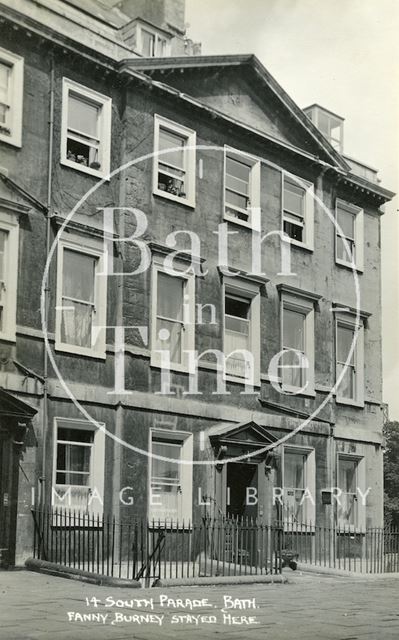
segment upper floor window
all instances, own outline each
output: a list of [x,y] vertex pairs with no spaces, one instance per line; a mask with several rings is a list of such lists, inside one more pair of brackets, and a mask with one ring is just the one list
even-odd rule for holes
[[22,145],[22,123],[23,101],[23,84],[24,62],[23,58],[1,48],[0,49],[0,140],[19,147]]
[[[260,205],[260,162],[258,159],[241,152],[227,148],[225,150],[225,178],[224,201],[224,217],[229,220],[243,224],[250,227],[254,225],[259,229],[260,223],[260,213],[259,209]],[[259,220],[254,220],[256,215]]]
[[144,57],[164,57],[169,55],[170,47],[170,38],[165,35],[161,34],[156,30],[147,25],[145,26],[138,24],[137,26],[136,45],[137,51]]
[[103,430],[97,428],[91,423],[87,421],[56,418],[55,425],[52,504],[58,508],[75,509],[83,514],[102,511],[104,480],[104,447],[105,435]]
[[63,84],[62,125],[61,140],[61,162],[66,165],[98,177],[104,177],[110,172],[111,125],[112,99],[65,78]]
[[97,242],[92,246],[84,246],[70,242],[60,241],[58,249],[56,327],[56,349],[73,353],[98,357],[105,357],[106,296],[106,278],[99,275],[103,270],[103,255]]
[[152,366],[166,366],[168,357],[173,369],[186,371],[188,361],[186,352],[195,348],[194,302],[195,298],[195,275],[182,273],[181,277],[168,274],[163,269],[161,265],[155,262],[153,266],[152,293],[152,331],[151,362]]
[[337,389],[336,393],[338,402],[350,404],[363,404],[364,396],[364,375],[363,371],[364,365],[364,329],[363,324],[356,326],[356,317],[343,313],[337,315],[336,322],[336,375]]
[[17,285],[18,263],[19,233],[19,227],[17,218],[10,214],[4,212],[0,212],[0,339],[6,340],[15,341],[16,325],[16,307]]
[[282,389],[288,393],[296,393],[301,392],[309,394],[314,394],[314,301],[306,298],[283,292],[281,302],[282,342],[279,374],[282,382]]
[[314,243],[313,237],[314,233],[314,189],[312,184],[300,179],[283,173],[283,232],[288,235],[292,243],[312,250]]
[[196,135],[194,131],[170,121],[156,114],[155,119],[154,144],[154,178],[153,189],[155,194],[194,207],[195,203],[195,149]]
[[356,206],[338,199],[336,200],[336,239],[335,244],[336,262],[341,265],[355,268],[360,271],[363,271],[363,210]]
[[185,526],[192,520],[192,466],[186,463],[192,460],[193,446],[193,436],[188,433],[160,429],[151,431],[150,454],[149,460],[151,493],[149,511],[149,520],[154,522],[171,523],[182,525],[184,520]]
[[344,119],[328,110],[316,104],[315,104],[303,110],[330,143],[339,153],[343,153],[343,127]]
[[259,384],[260,376],[260,296],[259,287],[249,282],[236,278],[224,277],[224,324],[223,351],[225,358],[225,374],[239,381],[251,384]]

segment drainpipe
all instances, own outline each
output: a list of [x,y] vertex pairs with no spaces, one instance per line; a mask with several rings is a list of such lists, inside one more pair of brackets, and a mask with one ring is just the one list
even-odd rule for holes
[[[52,174],[53,152],[54,112],[54,57],[51,53],[50,62],[50,97],[49,120],[48,170],[47,189],[46,236],[46,261],[49,255],[51,239],[52,197]],[[44,380],[43,386],[42,451],[42,473],[40,479],[40,500],[41,506],[44,506],[46,501],[46,472],[47,450],[48,414],[48,358],[47,349],[44,344],[43,376]],[[44,297],[45,326],[48,327],[49,305],[49,297],[50,291],[49,274],[45,284]]]

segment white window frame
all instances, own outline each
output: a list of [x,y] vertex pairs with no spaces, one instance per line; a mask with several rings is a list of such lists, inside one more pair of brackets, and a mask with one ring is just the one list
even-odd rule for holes
[[[335,258],[336,264],[350,268],[355,268],[358,272],[363,272],[364,268],[364,212],[362,208],[337,198],[335,204],[335,219],[336,223],[335,230]],[[347,212],[355,217],[354,239],[355,251],[355,261],[351,261],[348,256],[348,260],[344,260],[338,257],[338,237],[342,237],[341,236],[338,230],[338,207],[347,211]]]
[[340,388],[336,386],[336,402],[340,404],[362,407],[364,406],[364,323],[361,318],[358,325],[356,322],[356,317],[347,313],[337,313],[335,319],[335,384],[337,384],[338,375],[337,377],[338,331],[338,325],[354,331],[358,328],[358,333],[354,353],[355,379],[355,398],[346,398],[340,395]]
[[177,273],[176,276],[169,275],[163,265],[163,258],[156,256],[153,257],[151,280],[151,359],[150,363],[152,367],[162,368],[162,358],[160,353],[157,353],[156,346],[157,338],[156,334],[157,322],[157,290],[158,274],[163,273],[172,277],[177,277],[181,279],[185,282],[184,291],[184,306],[183,319],[182,323],[184,327],[182,345],[182,363],[170,363],[170,369],[177,372],[189,372],[189,362],[188,357],[185,351],[194,351],[195,347],[195,275],[193,269],[187,269],[187,264],[179,264],[177,260],[174,261],[174,269]]
[[222,289],[223,301],[222,305],[223,319],[223,353],[225,357],[224,363],[226,363],[225,338],[225,304],[226,294],[247,300],[250,304],[249,330],[250,336],[250,351],[253,355],[254,369],[254,379],[243,377],[235,376],[228,372],[225,367],[223,376],[225,380],[249,385],[260,386],[260,355],[261,351],[260,344],[260,315],[261,297],[259,285],[256,285],[238,277],[224,277]]
[[[89,238],[81,238],[72,236],[67,240],[59,240],[57,250],[57,286],[56,299],[55,350],[63,352],[104,359],[106,358],[106,328],[97,329],[97,327],[106,327],[107,319],[107,276],[105,272],[105,258],[102,243],[95,239]],[[94,306],[92,338],[97,338],[91,348],[62,342],[61,336],[63,285],[63,258],[65,249],[74,251],[97,258],[94,291]]]
[[[281,192],[281,197],[282,209],[281,213],[282,225],[282,232],[284,233],[284,237],[293,245],[312,251],[314,250],[314,205],[315,201],[314,184],[288,172],[282,171]],[[284,232],[285,210],[284,193],[285,195],[285,182],[286,180],[306,191],[305,192],[304,202],[303,233],[304,238],[302,242],[294,239]],[[287,218],[287,221],[291,222],[292,221]]]
[[[305,497],[303,503],[305,514],[305,521],[297,524],[315,525],[316,513],[316,457],[314,448],[297,445],[282,446],[281,474],[282,478],[283,503],[284,504],[286,487],[285,478],[285,455],[287,452],[300,454],[306,456],[304,475],[304,486],[308,491],[307,495],[311,494],[313,502],[310,497]],[[295,524],[283,517],[284,527],[287,530],[292,527],[295,531]]]
[[0,61],[11,68],[10,78],[10,95],[9,118],[5,125],[0,125],[10,130],[10,134],[0,130],[0,140],[17,147],[22,147],[22,130],[23,108],[23,93],[24,71],[24,58],[2,48],[0,48]]
[[[62,485],[56,483],[57,463],[58,428],[65,428],[88,431],[94,434],[90,459],[90,480],[89,487],[93,493],[93,497],[90,504],[87,503],[86,512],[88,515],[99,514],[103,513],[104,491],[105,457],[105,425],[100,423],[100,428],[96,427],[91,421],[61,417],[57,415],[54,419],[53,460],[52,485],[54,489],[52,492],[52,506],[68,511],[69,509],[83,511],[82,507],[79,503],[67,498],[63,501],[57,501],[56,493],[60,493],[61,487],[71,487],[75,485]],[[78,524],[87,526],[91,521],[85,519]]]
[[[90,175],[101,178],[106,177],[110,172],[111,131],[112,111],[112,100],[111,98],[79,84],[74,81],[63,77],[62,99],[61,134],[61,164]],[[100,112],[98,125],[99,129],[99,160],[101,167],[97,169],[77,163],[67,158],[68,118],[68,110],[69,96],[70,92],[75,94],[83,100],[87,100],[94,103],[100,107]]]
[[[157,31],[157,30],[148,25],[141,24],[137,24],[136,29],[136,50],[141,56],[146,57],[143,52],[142,31],[145,31],[150,34],[154,37],[154,53],[151,57],[166,57],[170,55],[171,46],[170,37]],[[165,41],[165,49],[163,55],[159,55],[159,41],[161,40]]]
[[[153,168],[153,193],[169,200],[183,204],[195,209],[196,192],[196,151],[195,147],[196,143],[196,132],[182,125],[176,123],[155,113],[154,118],[154,145]],[[158,186],[159,159],[161,161],[164,154],[158,156],[160,133],[161,128],[167,130],[174,134],[186,139],[184,154],[184,167],[186,180],[185,187],[185,196],[179,196],[160,189]]]
[[[337,476],[337,487],[342,490],[339,486],[339,464],[341,459],[350,460],[357,463],[356,470],[356,479],[355,483],[356,487],[356,501],[355,521],[354,525],[347,524],[346,521],[339,518],[338,513],[339,506],[337,503],[336,512],[336,516],[337,524],[340,529],[345,529],[345,531],[362,532],[366,532],[366,504],[362,504],[361,494],[366,494],[366,464],[364,456],[347,453],[339,452],[337,454],[337,466],[336,470]],[[359,492],[360,488],[361,495]]]
[[[183,526],[183,519],[185,528],[192,520],[193,498],[193,465],[189,463],[193,461],[193,434],[189,432],[156,428],[151,428],[149,432],[148,482],[148,519],[150,526],[153,520],[155,525],[162,524],[174,525],[178,524],[181,529]],[[184,463],[178,465],[180,473],[180,491],[181,499],[179,502],[176,518],[169,518],[162,514],[162,509],[156,503],[160,501],[160,494],[156,494],[152,489],[152,446],[154,437],[162,438],[173,443],[181,443],[181,456],[180,460]]]
[[0,210],[0,230],[7,232],[6,249],[4,259],[4,284],[0,283],[2,290],[1,294],[2,298],[3,318],[3,329],[0,333],[0,339],[6,341],[15,342],[16,338],[16,322],[17,300],[18,274],[19,234],[19,225],[17,216],[13,214]]
[[[229,146],[225,145],[224,150],[224,164],[223,173],[224,177],[223,192],[223,216],[225,220],[260,232],[261,227],[260,196],[261,162],[259,158]],[[226,182],[227,160],[228,156],[250,167],[249,184],[249,197],[250,205],[247,211],[248,216],[248,220],[242,220],[232,215],[227,211],[227,207],[234,208],[233,206],[227,204],[226,198],[227,180]],[[246,213],[243,209],[237,208],[237,212],[242,213]]]
[[[287,309],[301,314],[305,316],[305,329],[304,333],[305,341],[305,347],[304,354],[308,360],[310,366],[303,371],[308,372],[306,389],[300,392],[300,395],[304,395],[315,396],[315,342],[314,319],[315,312],[314,305],[314,301],[307,298],[287,293],[283,291],[281,295],[280,310],[280,324],[281,350],[283,350],[283,334],[284,310]],[[281,376],[281,385],[284,392],[296,394],[300,388],[285,384],[284,385],[283,376]]]

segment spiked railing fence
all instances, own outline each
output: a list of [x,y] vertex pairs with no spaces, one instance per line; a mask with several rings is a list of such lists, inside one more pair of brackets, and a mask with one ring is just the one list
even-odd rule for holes
[[54,509],[36,510],[31,511],[34,519],[34,557],[70,567],[104,575],[142,581],[148,585],[162,578],[189,578],[205,576],[229,576],[274,573],[281,573],[282,530],[280,526],[269,526],[258,520],[244,519],[212,519],[204,518],[199,522],[170,522],[135,520],[118,522],[113,516],[88,514],[81,512]]

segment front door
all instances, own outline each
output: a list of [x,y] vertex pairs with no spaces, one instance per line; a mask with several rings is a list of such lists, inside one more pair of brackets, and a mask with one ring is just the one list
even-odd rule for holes
[[233,518],[256,518],[258,514],[257,500],[258,488],[258,465],[254,464],[237,462],[237,463],[232,462],[227,464],[226,495],[226,516]]

